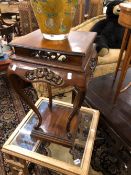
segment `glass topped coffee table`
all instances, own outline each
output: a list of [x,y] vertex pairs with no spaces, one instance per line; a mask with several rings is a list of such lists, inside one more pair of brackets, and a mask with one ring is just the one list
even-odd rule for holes
[[[30,165],[34,164],[32,170],[34,174],[39,175],[37,174],[46,175],[60,175],[64,174],[71,175],[87,175],[89,170],[91,156],[93,148],[93,145],[97,128],[99,117],[99,113],[97,110],[81,107],[80,113],[79,111],[78,116],[80,118],[78,130],[75,138],[74,145],[70,148],[54,143],[44,140],[42,141],[32,135],[32,131],[37,121],[37,117],[32,110],[28,113],[12,134],[8,139],[4,145],[3,144],[2,152],[4,152],[6,156],[6,162],[10,164],[11,170],[13,171],[13,175],[21,173],[23,175],[27,175],[31,174],[30,169]],[[72,104],[67,103],[54,100],[53,103],[54,108],[58,107],[65,110],[72,109]],[[36,104],[40,112],[43,112],[48,104],[48,98],[40,98]],[[51,125],[50,124],[49,120],[45,120],[46,126]],[[46,132],[46,127],[44,128],[40,128]],[[61,125],[59,124],[58,130]],[[58,122],[56,117],[56,122]]]

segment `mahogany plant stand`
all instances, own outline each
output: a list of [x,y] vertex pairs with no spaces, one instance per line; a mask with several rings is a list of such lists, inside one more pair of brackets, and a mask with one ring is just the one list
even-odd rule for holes
[[[61,41],[52,41],[44,39],[39,29],[27,35],[23,36],[18,39],[13,41],[11,44],[15,49],[16,56],[12,58],[12,63],[8,69],[8,75],[11,82],[14,88],[18,93],[27,103],[31,108],[38,116],[38,122],[31,134],[41,139],[45,139],[59,144],[65,145],[69,147],[72,146],[79,121],[78,113],[84,98],[86,90],[86,86],[91,77],[97,62],[97,57],[95,47],[93,43],[97,33],[89,32],[70,32],[68,39]],[[45,82],[48,84],[49,100],[49,104],[43,109],[44,113],[40,113],[36,106],[32,103],[30,99],[23,93],[22,88],[21,81],[32,82]],[[51,85],[58,86],[69,85],[74,86],[77,92],[73,105],[73,109],[69,111],[64,110],[60,108],[55,108],[52,103]],[[46,118],[48,118],[48,122],[44,122]]]

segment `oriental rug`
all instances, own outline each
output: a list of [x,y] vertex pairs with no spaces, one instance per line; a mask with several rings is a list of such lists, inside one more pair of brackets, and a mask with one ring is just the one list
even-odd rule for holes
[[[29,108],[23,101],[15,91],[12,87],[6,75],[4,74],[2,75],[0,75],[0,148],[1,150],[2,146],[9,136],[14,130],[29,110]],[[37,100],[37,94],[33,87],[32,86],[28,86],[30,87],[25,88],[25,92],[35,103]],[[3,165],[2,155],[0,151],[0,175],[5,175],[4,171],[8,173],[6,174],[10,174],[9,168],[7,164],[6,165]]]

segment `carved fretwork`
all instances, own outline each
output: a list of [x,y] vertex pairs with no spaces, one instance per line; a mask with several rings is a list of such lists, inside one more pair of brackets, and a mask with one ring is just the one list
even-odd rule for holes
[[95,68],[97,64],[97,59],[96,58],[92,58],[89,63],[89,66],[92,72],[94,72]]
[[41,59],[51,60],[49,61],[53,60],[54,61],[55,60],[60,62],[64,62],[68,59],[67,58],[64,54],[57,53],[55,52],[51,52],[47,51],[49,52],[44,51],[36,50],[32,52],[31,55],[31,56]]
[[30,81],[33,82],[37,81],[41,81],[49,83],[52,85],[62,86],[64,83],[63,79],[58,75],[49,69],[44,67],[40,68],[37,68],[33,70],[28,70],[25,74],[25,78]]

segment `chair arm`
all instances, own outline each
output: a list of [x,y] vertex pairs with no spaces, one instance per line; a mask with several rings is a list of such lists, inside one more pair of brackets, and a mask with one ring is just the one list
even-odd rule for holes
[[[120,49],[110,49],[108,54],[102,57],[98,56],[98,61],[96,69],[94,73],[94,75],[95,77],[105,75],[105,74],[114,72],[116,67],[116,64],[118,60]],[[91,29],[95,24],[101,20],[102,20],[106,18],[106,15],[100,15],[98,16],[97,16],[87,20],[79,25],[78,25],[70,30],[73,31],[87,31],[85,32],[91,31]]]
[[77,25],[77,26],[72,28],[71,31],[90,31],[91,29],[94,25],[95,24],[101,20],[105,19],[106,17],[105,13],[104,15],[99,15],[90,19],[89,19],[85,21],[79,25]]

